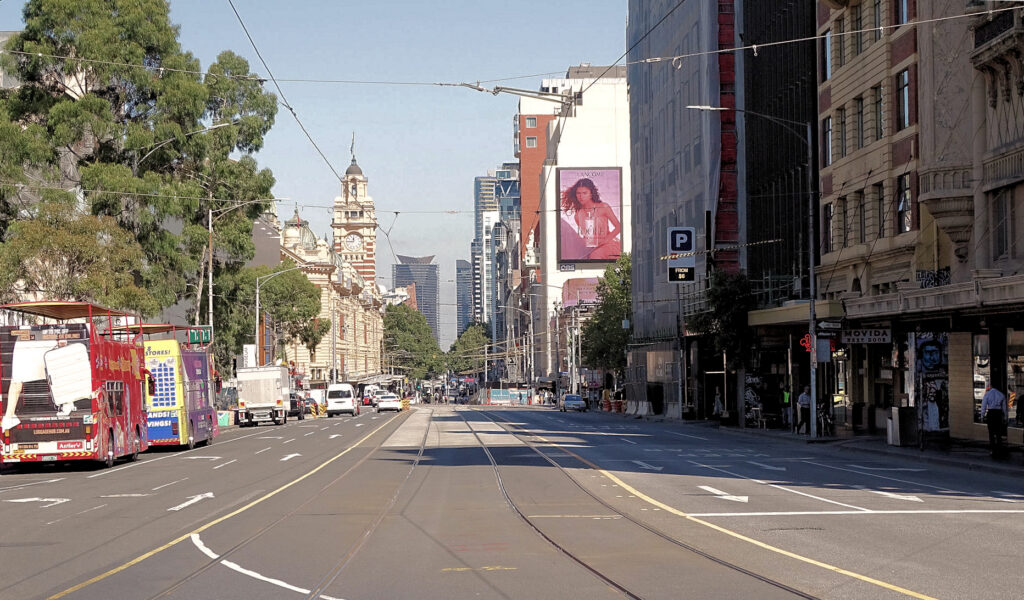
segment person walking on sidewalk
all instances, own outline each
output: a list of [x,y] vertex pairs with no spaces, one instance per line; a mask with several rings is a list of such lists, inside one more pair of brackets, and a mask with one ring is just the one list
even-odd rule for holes
[[798,402],[800,417],[796,427],[796,433],[801,433],[801,429],[806,425],[807,433],[810,434],[810,409],[811,405],[810,386],[804,386],[803,391],[798,398]]
[[1008,407],[1006,396],[996,388],[989,386],[983,398],[981,408],[982,419],[988,425],[990,452],[994,458],[1001,452],[1003,438],[1006,434]]

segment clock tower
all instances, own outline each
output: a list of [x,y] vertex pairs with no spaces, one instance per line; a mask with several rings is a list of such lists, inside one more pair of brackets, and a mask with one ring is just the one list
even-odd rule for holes
[[354,267],[367,282],[368,287],[375,285],[376,265],[376,235],[377,223],[373,201],[367,192],[367,179],[358,165],[353,152],[351,163],[345,172],[341,185],[341,195],[335,198],[332,224],[335,251]]

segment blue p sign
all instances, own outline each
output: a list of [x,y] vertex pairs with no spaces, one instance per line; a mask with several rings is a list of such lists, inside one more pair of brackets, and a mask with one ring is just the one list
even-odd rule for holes
[[672,231],[670,235],[670,251],[673,253],[684,253],[693,251],[693,240],[692,229],[677,229]]

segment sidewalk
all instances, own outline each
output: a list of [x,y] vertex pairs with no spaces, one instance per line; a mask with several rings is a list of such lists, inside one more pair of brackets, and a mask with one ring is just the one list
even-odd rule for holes
[[[989,473],[1018,476],[1024,476],[1024,458],[1020,447],[1012,448],[1008,459],[996,460],[990,456],[987,444],[968,440],[952,440],[946,449],[932,441],[922,450],[915,445],[911,447],[892,446],[887,443],[884,435],[854,435],[852,431],[844,428],[837,428],[837,436],[812,439],[807,434],[797,434],[788,430],[729,427],[720,426],[716,423],[704,421],[681,421],[654,416],[642,418],[647,421],[658,421],[692,427],[713,427],[724,433],[736,435],[758,436],[796,443],[824,444],[839,450],[874,454],[880,456],[898,456],[904,459]],[[611,416],[616,413],[603,413]]]

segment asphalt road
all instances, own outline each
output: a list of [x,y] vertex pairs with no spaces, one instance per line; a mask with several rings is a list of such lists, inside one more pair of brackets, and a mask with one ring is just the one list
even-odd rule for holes
[[604,414],[556,412],[546,408],[508,409],[422,405],[405,413],[297,421],[280,426],[228,430],[211,446],[188,451],[156,451],[106,470],[85,465],[41,466],[0,477],[0,599],[51,598],[171,598],[175,599],[564,598],[1007,598],[1020,596],[1017,548],[1024,529],[1024,482],[1001,476],[731,434],[702,426],[635,421]]

